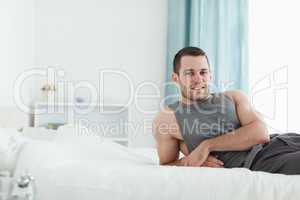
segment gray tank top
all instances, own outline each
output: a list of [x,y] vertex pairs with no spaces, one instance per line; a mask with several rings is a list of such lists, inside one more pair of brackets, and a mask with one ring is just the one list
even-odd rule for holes
[[[222,93],[211,93],[209,98],[190,105],[186,105],[179,101],[169,105],[168,107],[174,111],[177,122],[179,125],[182,136],[186,145],[187,145],[189,152],[192,152],[203,140],[225,134],[242,126],[241,125],[237,116],[234,102],[228,97]],[[224,167],[230,168],[237,167],[245,167],[249,168],[255,156],[261,150],[261,145],[257,145],[246,151],[219,151],[211,152],[224,162]]]

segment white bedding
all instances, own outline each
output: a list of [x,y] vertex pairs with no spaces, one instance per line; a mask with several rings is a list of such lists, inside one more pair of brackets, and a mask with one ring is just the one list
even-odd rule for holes
[[27,171],[35,177],[36,181],[37,200],[64,200],[68,199],[77,200],[94,200],[105,199],[109,200],[116,199],[128,200],[155,199],[170,199],[174,200],[181,199],[195,199],[250,200],[261,199],[266,200],[270,199],[275,200],[300,199],[300,176],[277,175],[261,172],[252,172],[246,169],[239,168],[231,169],[201,168],[160,166],[154,149],[138,149],[129,148],[107,141],[100,140],[95,137],[75,137],[69,140],[49,142],[45,141],[37,141],[26,144],[19,157],[15,174],[17,177],[25,171]]

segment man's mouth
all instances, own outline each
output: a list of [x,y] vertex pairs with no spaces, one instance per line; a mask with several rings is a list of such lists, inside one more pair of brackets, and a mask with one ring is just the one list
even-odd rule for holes
[[199,90],[207,88],[205,87],[207,86],[203,86],[201,87],[191,87],[191,90]]

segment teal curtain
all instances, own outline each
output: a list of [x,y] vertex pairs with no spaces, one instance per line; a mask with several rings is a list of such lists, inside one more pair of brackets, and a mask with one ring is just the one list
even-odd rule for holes
[[170,103],[178,98],[178,92],[174,84],[170,84],[173,67],[172,64],[174,56],[178,50],[186,46],[194,46],[199,47],[205,51],[208,55],[213,73],[213,81],[211,87],[211,91],[221,91],[231,89],[239,89],[243,91],[247,94],[248,92],[248,19],[248,0],[168,0],[168,33],[167,56],[167,82],[165,90],[166,99],[164,103]]

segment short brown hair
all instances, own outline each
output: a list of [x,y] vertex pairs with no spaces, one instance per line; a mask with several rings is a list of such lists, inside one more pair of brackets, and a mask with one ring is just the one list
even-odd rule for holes
[[208,58],[205,52],[201,49],[197,47],[193,47],[189,46],[191,47],[185,47],[178,51],[175,56],[173,62],[173,72],[176,72],[174,73],[179,74],[181,58],[184,56],[188,55],[191,56],[205,56],[207,60],[209,66],[210,64]]

